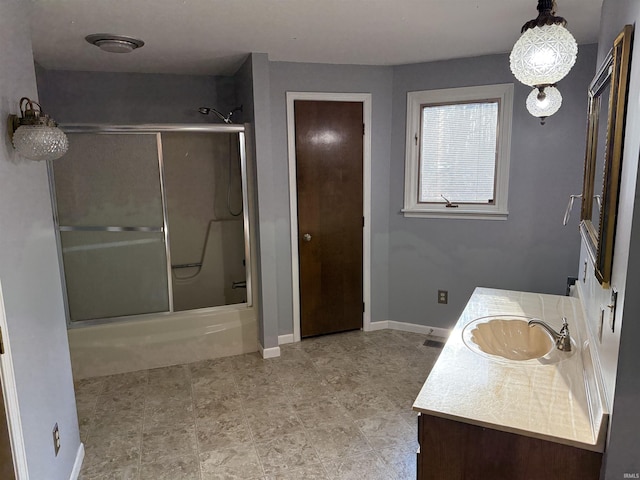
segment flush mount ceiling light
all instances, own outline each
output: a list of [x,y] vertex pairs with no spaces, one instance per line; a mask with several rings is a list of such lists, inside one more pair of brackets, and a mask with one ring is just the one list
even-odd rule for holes
[[92,34],[85,37],[86,41],[100,48],[101,50],[112,53],[128,53],[143,46],[144,42],[142,40],[127,36],[102,33],[97,34]]
[[556,87],[550,86],[549,87],[539,88],[534,88],[526,100],[526,107],[530,114],[541,119],[541,124],[544,124],[547,117],[552,115],[558,111],[562,103],[562,97],[559,91]]
[[[568,74],[575,63],[578,49],[575,39],[565,27],[567,22],[564,18],[555,16],[556,4],[555,0],[538,0],[538,17],[525,23],[521,29],[522,35],[515,44],[510,55],[510,65],[513,74],[520,82],[539,89],[535,96],[544,95],[545,88],[552,87]],[[554,98],[560,94],[556,89],[552,94]],[[552,113],[548,113],[545,117],[555,113],[557,108]],[[531,111],[527,99],[527,108]]]
[[24,96],[19,103],[22,116],[9,115],[8,123],[10,136],[14,147],[21,156],[35,161],[53,160],[58,159],[68,151],[68,140],[65,134],[49,116],[43,113],[40,104]]

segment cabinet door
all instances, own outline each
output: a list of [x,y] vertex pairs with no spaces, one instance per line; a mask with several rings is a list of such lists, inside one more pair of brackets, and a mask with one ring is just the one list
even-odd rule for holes
[[490,480],[503,479],[558,480],[576,479],[585,480],[598,480],[600,476],[602,454],[552,442],[514,434],[422,414],[419,418],[419,435],[420,453],[418,457],[418,480]]

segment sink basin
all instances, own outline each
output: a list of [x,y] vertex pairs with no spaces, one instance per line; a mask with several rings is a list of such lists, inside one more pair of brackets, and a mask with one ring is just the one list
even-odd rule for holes
[[528,322],[532,317],[508,316],[492,316],[479,318],[469,323],[463,330],[463,340],[466,346],[476,352],[504,358],[508,360],[521,361],[540,359],[550,354],[556,349],[553,339],[542,327],[529,327]]

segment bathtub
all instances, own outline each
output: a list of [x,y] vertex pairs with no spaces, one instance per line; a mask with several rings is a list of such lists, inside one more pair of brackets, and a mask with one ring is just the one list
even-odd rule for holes
[[142,315],[135,318],[106,324],[76,327],[68,330],[69,344],[74,380],[188,363],[209,359],[258,351],[257,337],[258,333],[256,312],[254,308],[243,304],[193,311]]

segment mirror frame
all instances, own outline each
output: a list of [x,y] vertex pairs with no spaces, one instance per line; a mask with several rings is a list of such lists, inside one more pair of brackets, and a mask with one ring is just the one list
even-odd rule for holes
[[[628,87],[633,26],[628,24],[616,38],[612,48],[598,70],[589,87],[588,96],[587,138],[582,198],[580,232],[587,248],[588,254],[594,266],[596,278],[603,287],[608,287],[611,280],[620,179],[622,160]],[[599,225],[594,225],[592,221],[594,195],[598,193],[594,184],[598,147],[598,127],[603,99],[601,95],[610,84],[607,113],[607,128],[604,158],[604,169]]]

